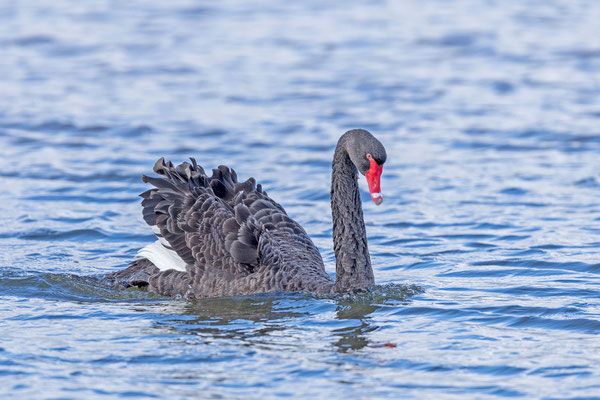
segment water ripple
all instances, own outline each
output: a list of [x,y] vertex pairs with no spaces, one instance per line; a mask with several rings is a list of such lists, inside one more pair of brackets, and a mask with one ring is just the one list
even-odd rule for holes
[[[512,2],[455,1],[451,5],[415,1],[366,3],[352,2],[223,2],[200,6],[185,0],[170,2],[83,3],[29,1],[0,3],[0,151],[2,155],[0,202],[0,382],[3,398],[193,398],[197,397],[256,398],[598,398],[600,334],[598,163],[600,144],[597,78],[600,68],[597,28],[599,5],[585,0]],[[254,176],[307,230],[324,256],[328,273],[335,271],[329,198],[331,157],[340,132],[356,127],[371,129],[389,152],[381,183],[385,201],[379,208],[370,202],[364,178],[359,176],[370,249],[377,285],[372,292],[343,296],[314,296],[307,293],[283,293],[193,301],[166,298],[106,284],[100,275],[126,266],[139,248],[155,239],[141,217],[138,194],[147,189],[140,179],[161,156],[180,162],[192,156],[208,169],[224,163],[234,167],[240,177]]]

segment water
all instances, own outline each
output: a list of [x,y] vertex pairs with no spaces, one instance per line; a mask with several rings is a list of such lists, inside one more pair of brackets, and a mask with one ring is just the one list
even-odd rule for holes
[[[33,1],[0,3],[0,392],[2,398],[393,398],[501,398],[600,399],[600,155],[600,5],[593,1],[474,1],[281,2],[105,1]],[[254,176],[307,230],[323,254],[328,272],[334,271],[328,198],[330,162],[337,137],[349,128],[369,128],[385,145],[389,154],[382,178],[383,206],[374,207],[361,180],[371,255],[379,288],[372,297],[357,299],[316,297],[306,294],[276,294],[192,302],[100,287],[85,278],[121,269],[153,236],[142,221],[138,195],[147,188],[140,179],[161,155],[178,163],[193,155],[207,168],[226,162],[242,177]]]

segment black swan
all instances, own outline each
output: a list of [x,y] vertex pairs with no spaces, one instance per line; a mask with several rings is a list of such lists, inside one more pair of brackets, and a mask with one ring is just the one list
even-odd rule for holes
[[178,295],[190,298],[232,296],[274,291],[308,291],[320,293],[352,292],[371,289],[374,285],[374,277],[371,265],[357,179],[357,171],[366,176],[372,200],[381,205],[380,178],[387,155],[383,145],[367,130],[355,129],[344,133],[337,143],[332,164],[331,204],[333,221],[333,237],[336,260],[336,277],[335,281],[326,273],[321,255],[303,228],[288,216],[282,207],[268,196],[252,177],[239,184],[235,170],[220,165],[209,178],[192,157],[191,164],[184,162],[176,167],[160,158],[153,168],[162,178],[143,176],[143,181],[156,186],[142,194],[143,217],[158,237],[158,241],[143,248],[128,268],[105,276],[128,286],[133,286],[166,296]]

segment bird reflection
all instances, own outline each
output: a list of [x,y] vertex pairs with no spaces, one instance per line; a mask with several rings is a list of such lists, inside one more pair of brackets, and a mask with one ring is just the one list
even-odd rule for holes
[[254,342],[262,342],[261,338],[286,329],[289,325],[289,320],[298,320],[309,315],[308,297],[300,295],[286,295],[276,296],[263,294],[248,297],[234,298],[217,298],[171,303],[162,312],[171,316],[165,320],[158,321],[154,327],[182,333],[192,334],[209,339],[231,339]]
[[[362,349],[370,344],[369,334],[378,328],[372,317],[382,305],[406,303],[408,297],[421,292],[421,288],[396,285],[377,286],[373,292],[359,295],[332,296],[317,298],[312,294],[292,293],[274,293],[232,298],[214,298],[201,300],[161,303],[159,312],[163,317],[155,319],[155,328],[174,333],[194,335],[200,340],[207,343],[217,340],[241,341],[242,343],[267,349],[310,344],[312,340],[322,335],[329,339],[338,352],[345,352]],[[276,332],[286,332],[283,335]]]
[[363,348],[369,344],[367,333],[377,330],[377,326],[372,323],[371,319],[368,315],[374,313],[379,307],[369,304],[358,304],[340,304],[336,311],[337,319],[342,320],[356,320],[358,324],[334,331],[338,339],[334,344],[338,349],[339,352],[346,352],[350,350],[358,350]]

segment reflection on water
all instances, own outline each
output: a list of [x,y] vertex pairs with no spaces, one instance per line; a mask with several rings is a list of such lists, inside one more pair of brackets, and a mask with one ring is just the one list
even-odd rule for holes
[[346,320],[358,322],[360,325],[336,329],[333,333],[340,338],[334,344],[340,352],[345,352],[349,350],[357,350],[361,349],[369,344],[368,333],[377,329],[377,326],[370,320],[369,315],[377,310],[377,306],[362,304],[348,304],[344,305],[338,305],[336,311],[336,315],[339,320]]
[[154,326],[160,330],[167,330],[204,338],[229,339],[255,345],[269,346],[273,343],[270,338],[275,334],[287,330],[290,326],[311,323],[325,315],[333,320],[325,321],[325,325],[330,326],[334,345],[341,352],[360,349],[370,344],[367,333],[377,330],[377,325],[372,322],[370,316],[383,304],[409,304],[412,296],[422,292],[421,288],[413,285],[407,286],[390,284],[377,286],[372,292],[352,295],[319,295],[319,304],[314,304],[315,295],[308,293],[276,293],[260,294],[247,297],[223,298],[168,302],[162,305],[161,313],[169,315],[169,319],[157,322]]

